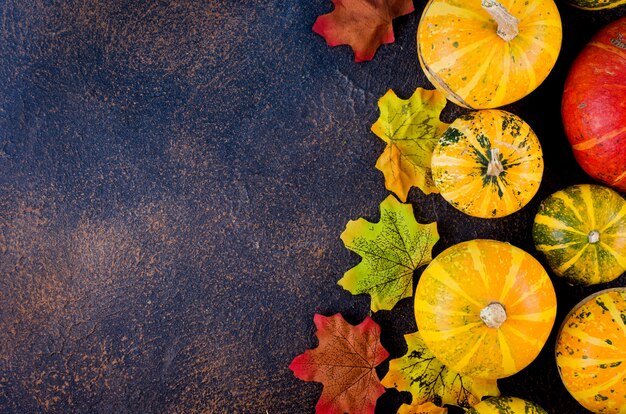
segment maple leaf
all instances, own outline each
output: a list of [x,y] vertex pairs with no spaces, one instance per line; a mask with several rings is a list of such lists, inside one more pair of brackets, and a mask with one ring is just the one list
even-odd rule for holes
[[374,413],[377,398],[384,393],[384,388],[381,384],[374,368],[390,356],[380,343],[380,326],[369,316],[357,326],[352,326],[345,321],[340,313],[328,317],[316,314],[314,318],[319,344],[317,348],[306,351],[294,359],[289,367],[299,379],[324,383],[323,390],[316,407],[316,412],[332,414],[357,413],[361,414]]
[[433,354],[429,351],[418,332],[404,336],[408,346],[408,351],[403,357],[391,360],[388,372],[382,381],[383,386],[390,388],[396,388],[400,391],[409,391],[413,397],[413,404],[418,405],[427,402],[433,402],[439,405],[448,404],[468,408],[480,402],[483,396],[499,396],[500,392],[497,386],[496,380],[490,380],[467,377],[450,370],[435,358]]
[[418,186],[425,194],[438,193],[431,174],[431,160],[434,147],[441,135],[449,125],[439,120],[440,114],[447,102],[445,96],[436,90],[427,90],[418,87],[409,100],[399,99],[393,90],[389,90],[378,102],[380,113],[378,120],[372,125],[371,130],[388,144],[376,163],[376,168],[383,172],[387,189],[393,192],[404,202],[407,198],[411,186]]
[[403,404],[398,410],[397,414],[447,414],[448,411],[447,408],[440,407],[430,402],[422,404],[415,404],[407,405]]
[[313,31],[325,38],[328,45],[332,47],[346,44],[352,47],[355,57],[355,62],[367,61],[372,59],[376,51],[381,44],[394,43],[394,36],[392,20],[397,17],[414,12],[413,0],[331,0],[335,6],[332,12],[318,17],[313,26]]
[[413,215],[412,205],[400,203],[395,197],[390,195],[380,205],[380,222],[371,223],[362,218],[348,223],[345,230],[341,235],[341,239],[348,249],[360,255],[363,259],[358,265],[348,270],[337,283],[353,294],[367,293],[371,295],[371,310],[375,312],[381,309],[391,310],[399,300],[413,295],[413,271],[432,260],[432,247],[439,239],[436,222],[428,224],[418,224]]

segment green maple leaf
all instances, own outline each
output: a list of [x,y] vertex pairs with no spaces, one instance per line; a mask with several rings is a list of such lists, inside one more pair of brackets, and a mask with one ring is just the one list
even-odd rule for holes
[[418,332],[404,336],[408,346],[407,353],[402,357],[390,361],[389,370],[381,383],[387,388],[396,388],[400,391],[409,391],[413,397],[413,404],[422,404],[430,401],[442,406],[446,404],[469,408],[479,403],[484,396],[500,396],[496,380],[490,380],[467,377],[450,370],[445,366],[429,351]]
[[341,239],[348,249],[360,255],[363,259],[359,264],[346,272],[338,284],[355,295],[365,293],[371,295],[371,310],[375,312],[382,309],[391,310],[400,299],[412,296],[413,288],[412,284],[414,270],[432,261],[432,248],[439,238],[435,222],[428,224],[420,224],[414,219],[412,205],[399,202],[394,196],[388,196],[380,205],[381,217],[379,223],[371,223],[362,218],[348,223],[345,230],[341,235]]
[[385,149],[376,162],[376,166],[384,175],[386,188],[396,194],[402,201],[406,201],[410,188],[414,186],[419,188],[426,194],[439,192],[433,181],[431,171],[431,161],[433,150],[441,135],[448,126],[439,119],[440,114],[447,102],[445,96],[436,90],[426,90],[419,87],[408,100],[399,99],[393,90],[389,90],[378,102],[380,116],[370,129],[387,144]]

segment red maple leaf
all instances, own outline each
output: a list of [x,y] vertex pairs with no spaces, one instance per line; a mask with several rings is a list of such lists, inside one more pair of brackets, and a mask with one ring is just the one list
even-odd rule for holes
[[371,60],[380,45],[394,42],[394,36],[392,20],[397,17],[413,12],[414,8],[412,0],[330,0],[336,5],[332,12],[318,17],[313,26],[313,31],[326,39],[327,44],[331,47],[344,44],[350,45],[354,52],[356,62]]
[[316,314],[313,319],[317,329],[318,347],[304,352],[293,360],[289,367],[297,377],[305,381],[314,381],[323,383],[324,387],[316,408],[316,413],[333,414],[356,413],[362,414],[374,413],[376,401],[384,391],[374,368],[390,356],[380,343],[380,326],[369,316],[357,326],[349,325],[339,313],[329,317]]

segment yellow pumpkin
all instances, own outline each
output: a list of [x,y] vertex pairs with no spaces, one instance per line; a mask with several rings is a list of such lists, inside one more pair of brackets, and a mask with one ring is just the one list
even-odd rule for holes
[[431,162],[432,175],[435,184],[443,197],[455,207],[468,215],[485,218],[493,218],[505,216],[519,210],[528,203],[538,190],[543,172],[543,156],[539,140],[527,123],[514,114],[500,110],[482,110],[469,113],[456,119],[443,134],[435,146]]
[[548,414],[545,410],[537,405],[529,401],[514,397],[495,397],[484,400],[465,412],[465,414]]
[[495,108],[521,99],[541,84],[553,68],[560,51],[562,36],[561,18],[553,0],[503,0],[499,3],[494,0],[471,1],[463,0],[430,0],[424,9],[417,32],[417,48],[420,65],[433,85],[455,103],[462,106],[476,109]]
[[622,287],[598,292],[588,297],[576,306],[566,317],[557,336],[556,351],[556,361],[563,383],[572,396],[582,405],[592,412],[609,414],[613,413],[626,414],[626,288]]
[[452,246],[437,256],[424,271],[419,280],[415,295],[414,309],[418,329],[424,341],[435,357],[452,370],[471,377],[494,379],[510,376],[520,371],[534,360],[546,342],[554,322],[556,311],[556,296],[550,279],[540,263],[524,251],[507,243],[493,240],[472,240]]

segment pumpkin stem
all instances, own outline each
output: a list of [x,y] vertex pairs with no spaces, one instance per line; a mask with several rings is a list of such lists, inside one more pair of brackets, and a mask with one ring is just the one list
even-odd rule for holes
[[514,39],[519,33],[518,27],[519,23],[519,19],[514,16],[503,6],[497,0],[482,0],[481,5],[490,15],[496,22],[498,26],[497,31],[498,36],[507,41]]
[[501,303],[497,302],[492,302],[480,311],[480,318],[488,327],[493,328],[498,328],[504,323],[507,318],[506,312],[504,307]]
[[501,163],[499,157],[500,152],[498,148],[491,148],[490,154],[491,158],[488,165],[486,174],[489,176],[498,176],[505,170]]
[[599,242],[600,238],[600,232],[597,230],[592,230],[588,235],[588,239],[589,243],[593,244]]

